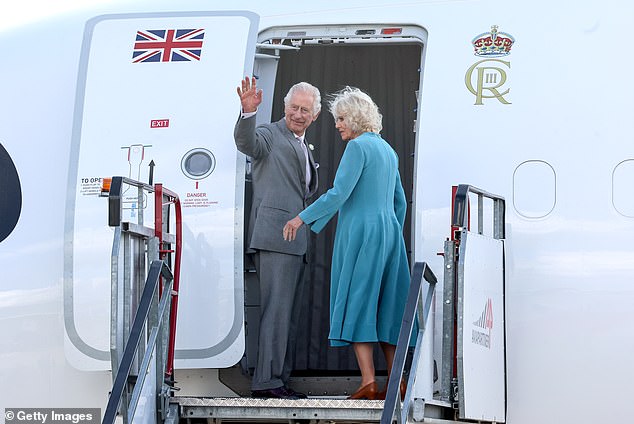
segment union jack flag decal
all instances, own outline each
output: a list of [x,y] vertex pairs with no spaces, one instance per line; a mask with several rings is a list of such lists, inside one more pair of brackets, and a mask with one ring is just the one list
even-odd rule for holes
[[137,31],[132,58],[133,63],[150,62],[200,61],[204,35],[204,29],[168,29],[166,30],[153,30]]

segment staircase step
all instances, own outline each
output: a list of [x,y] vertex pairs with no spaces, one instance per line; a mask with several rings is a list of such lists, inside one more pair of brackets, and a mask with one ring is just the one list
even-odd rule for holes
[[383,410],[384,400],[350,400],[343,398],[312,398],[295,400],[279,399],[266,399],[242,397],[222,398],[172,397],[171,402],[179,405],[181,419],[223,419],[232,420],[239,419],[243,421],[250,420],[254,422],[271,422],[271,420],[344,420],[348,422],[379,422]]

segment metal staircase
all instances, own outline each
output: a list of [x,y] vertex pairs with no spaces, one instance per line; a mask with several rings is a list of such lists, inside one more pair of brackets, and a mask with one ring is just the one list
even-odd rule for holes
[[[104,415],[103,424],[113,424],[119,414],[125,424],[131,423],[141,417],[145,422],[164,422],[176,418],[176,408],[169,403],[173,390],[173,370],[177,299],[181,249],[181,219],[180,202],[177,195],[158,184],[152,186],[123,177],[113,177],[108,191],[109,225],[114,228],[114,238],[111,258],[111,361],[114,383]],[[172,205],[176,212],[175,233],[170,233],[169,215]],[[153,228],[144,225],[144,216],[148,209],[154,213]],[[174,273],[169,267],[174,258]],[[153,202],[154,208],[148,208]]]

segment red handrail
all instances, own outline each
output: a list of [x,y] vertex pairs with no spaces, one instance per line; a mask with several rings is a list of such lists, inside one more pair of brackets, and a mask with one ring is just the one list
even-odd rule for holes
[[178,298],[182,245],[182,214],[179,196],[175,193],[168,189],[164,188],[162,184],[155,184],[155,235],[159,241],[159,255],[160,259],[164,260],[166,254],[173,251],[163,249],[163,215],[164,197],[167,204],[174,204],[176,215],[176,229],[175,233],[176,239],[173,276],[174,276],[169,324],[170,328],[166,368],[165,372],[166,376],[172,376],[174,367],[174,359]]

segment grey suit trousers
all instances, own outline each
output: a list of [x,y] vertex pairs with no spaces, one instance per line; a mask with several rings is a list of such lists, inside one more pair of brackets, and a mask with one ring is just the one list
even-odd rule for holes
[[258,344],[258,356],[257,365],[252,382],[252,390],[264,390],[276,388],[285,385],[291,374],[294,357],[297,325],[301,309],[300,300],[302,296],[304,284],[304,255],[292,255],[269,251],[260,250],[255,253],[254,258],[260,286],[260,330]]

